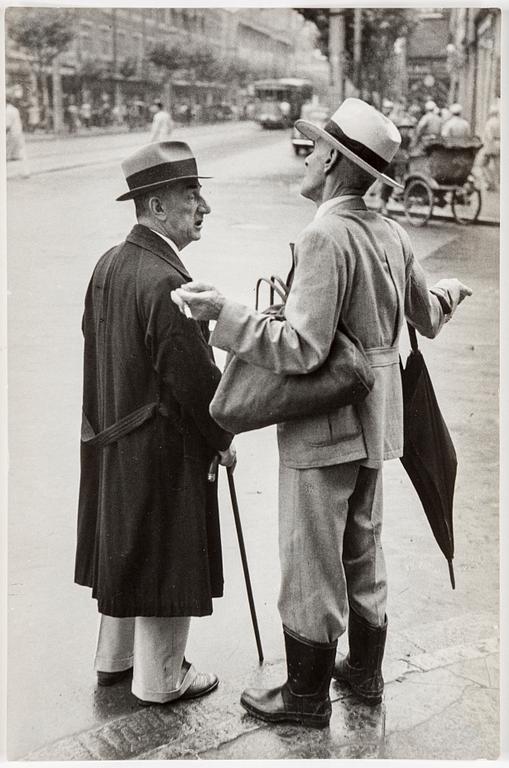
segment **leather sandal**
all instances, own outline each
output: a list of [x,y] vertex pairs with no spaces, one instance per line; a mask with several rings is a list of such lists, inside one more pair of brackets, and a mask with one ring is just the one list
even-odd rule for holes
[[[193,681],[181,695],[166,702],[156,702],[143,700],[136,697],[138,702],[141,706],[164,705],[181,701],[197,699],[210,693],[218,687],[219,681],[218,677],[214,673],[197,672]],[[184,672],[183,681],[192,665],[184,659],[182,667]]]

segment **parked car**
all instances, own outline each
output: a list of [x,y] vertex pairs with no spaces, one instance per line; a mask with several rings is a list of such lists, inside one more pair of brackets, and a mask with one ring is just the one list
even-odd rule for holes
[[[317,107],[310,109],[308,105],[304,105],[301,115],[301,119],[304,119],[312,123],[322,129],[328,120],[328,112],[322,107]],[[312,151],[314,142],[305,136],[293,126],[291,138],[291,142],[296,155],[302,153],[307,155]]]

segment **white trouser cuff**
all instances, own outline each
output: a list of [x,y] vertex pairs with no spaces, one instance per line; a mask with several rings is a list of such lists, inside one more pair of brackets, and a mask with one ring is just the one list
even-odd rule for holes
[[143,701],[148,701],[156,703],[166,703],[181,697],[185,691],[189,688],[196,678],[197,674],[195,667],[191,664],[187,670],[178,688],[170,691],[155,691],[138,686],[137,681],[133,678],[132,687],[132,692],[135,696]]

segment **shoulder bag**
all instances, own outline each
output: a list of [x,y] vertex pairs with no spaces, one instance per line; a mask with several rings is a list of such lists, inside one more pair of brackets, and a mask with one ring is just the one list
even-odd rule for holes
[[[211,415],[221,427],[235,434],[305,417],[322,415],[337,408],[358,403],[365,399],[374,385],[374,375],[367,357],[360,343],[354,335],[343,326],[336,333],[327,359],[321,367],[310,373],[301,375],[285,375],[248,363],[232,353],[228,357],[223,375],[210,406]],[[264,312],[279,320],[284,320],[284,308],[290,287],[280,277],[258,279],[256,289],[257,305],[260,285],[267,282],[270,287],[271,306]],[[281,304],[272,304],[275,293],[283,300]]]

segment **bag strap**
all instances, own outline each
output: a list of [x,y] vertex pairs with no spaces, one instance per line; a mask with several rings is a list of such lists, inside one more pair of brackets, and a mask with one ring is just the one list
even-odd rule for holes
[[411,348],[415,354],[419,349],[416,332],[414,327],[407,322],[407,327],[410,340]]
[[283,292],[287,299],[289,292],[289,286],[285,283],[283,279],[277,275],[271,275],[270,280],[278,284]]
[[255,309],[258,310],[259,302],[259,290],[262,283],[267,283],[270,287],[270,304],[273,304],[274,300],[274,293],[277,293],[280,297],[283,303],[285,303],[288,295],[288,291],[284,292],[279,283],[283,284],[286,289],[286,284],[279,277],[276,283],[276,276],[272,276],[271,278],[262,277],[257,280],[255,298]]

